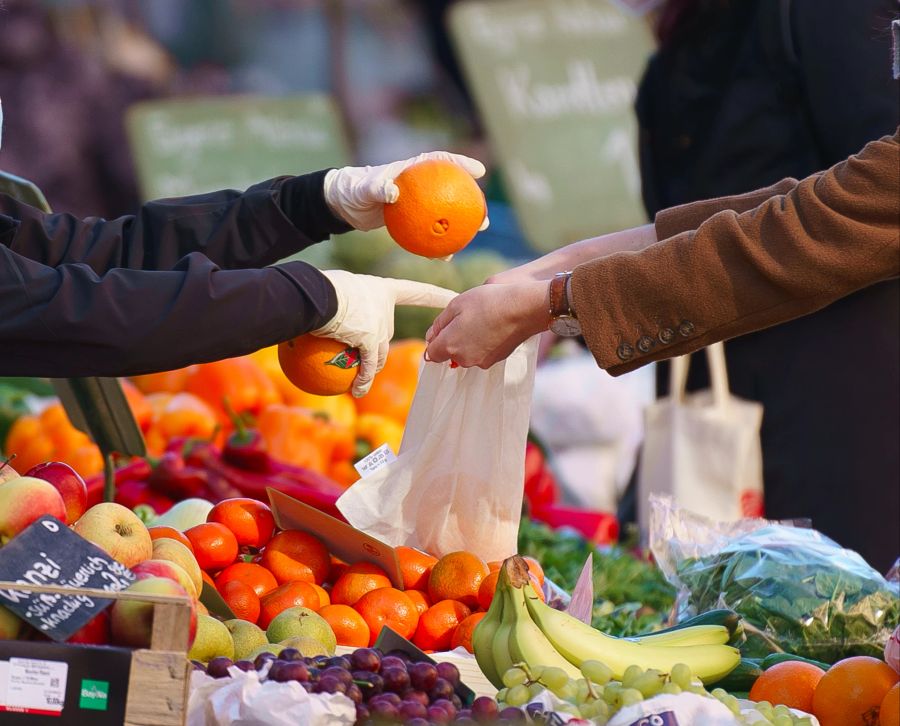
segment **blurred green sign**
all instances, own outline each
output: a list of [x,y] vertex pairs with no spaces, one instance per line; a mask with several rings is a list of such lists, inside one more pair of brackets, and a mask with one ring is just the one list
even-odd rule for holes
[[322,95],[283,98],[240,96],[146,102],[133,106],[128,113],[128,130],[143,197],[147,199],[187,195],[227,188],[244,189],[260,181],[280,175],[294,175],[348,163],[349,156],[338,113],[330,98]]
[[544,252],[576,240],[643,223],[647,219],[640,201],[640,185],[636,151],[636,126],[633,111],[637,80],[654,45],[644,22],[627,16],[606,0],[471,0],[454,5],[448,21],[472,92],[480,110],[516,213],[532,246]]

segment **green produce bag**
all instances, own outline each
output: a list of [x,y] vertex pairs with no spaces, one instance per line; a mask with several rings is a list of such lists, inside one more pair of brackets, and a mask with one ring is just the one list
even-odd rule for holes
[[673,506],[669,498],[651,497],[651,547],[661,569],[672,584],[679,588],[680,618],[718,607],[730,608],[744,617],[747,642],[742,648],[744,657],[760,657],[783,651],[829,663],[857,654],[882,658],[884,646],[900,618],[900,593],[897,582],[889,582],[855,552],[845,549],[816,530],[761,520],[715,523]]

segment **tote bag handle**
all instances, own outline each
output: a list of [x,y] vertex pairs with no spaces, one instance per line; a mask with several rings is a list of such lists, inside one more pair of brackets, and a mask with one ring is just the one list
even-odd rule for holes
[[[710,374],[713,403],[716,407],[723,408],[727,406],[729,399],[729,385],[723,343],[717,342],[705,348]],[[688,371],[691,355],[680,356],[672,359],[670,367],[670,377],[669,386],[670,396],[674,402],[681,404],[685,402]]]

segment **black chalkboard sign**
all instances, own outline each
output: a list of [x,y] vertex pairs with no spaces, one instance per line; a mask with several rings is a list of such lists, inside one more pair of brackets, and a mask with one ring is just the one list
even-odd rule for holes
[[[121,591],[136,579],[132,572],[101,549],[72,531],[53,516],[43,516],[0,548],[0,580],[25,584],[95,588],[110,591]],[[29,623],[53,640],[60,641],[67,639],[112,602],[82,595],[74,596],[40,593],[31,593],[13,589],[0,589],[0,603]]]

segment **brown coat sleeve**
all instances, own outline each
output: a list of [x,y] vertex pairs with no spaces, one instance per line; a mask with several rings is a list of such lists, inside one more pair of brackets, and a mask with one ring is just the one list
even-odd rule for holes
[[614,254],[576,267],[573,278],[574,303],[589,347],[600,366],[616,376],[660,359],[686,354],[710,344],[768,327],[812,312],[863,287],[900,274],[900,128],[895,135],[869,144],[859,153],[829,170],[802,180],[785,194],[776,194],[754,208],[739,212],[729,209],[736,198],[742,203],[752,194],[718,201],[725,209],[716,213],[716,200],[699,203],[700,213],[693,218],[695,204],[679,208],[663,220],[664,228],[676,228],[700,219],[700,214],[715,213],[694,230],[685,231],[639,252]]
[[669,208],[657,213],[654,222],[657,240],[663,240],[684,232],[694,230],[718,212],[730,210],[740,213],[752,210],[772,197],[789,193],[799,183],[795,179],[787,178],[771,186],[743,194],[700,201]]

